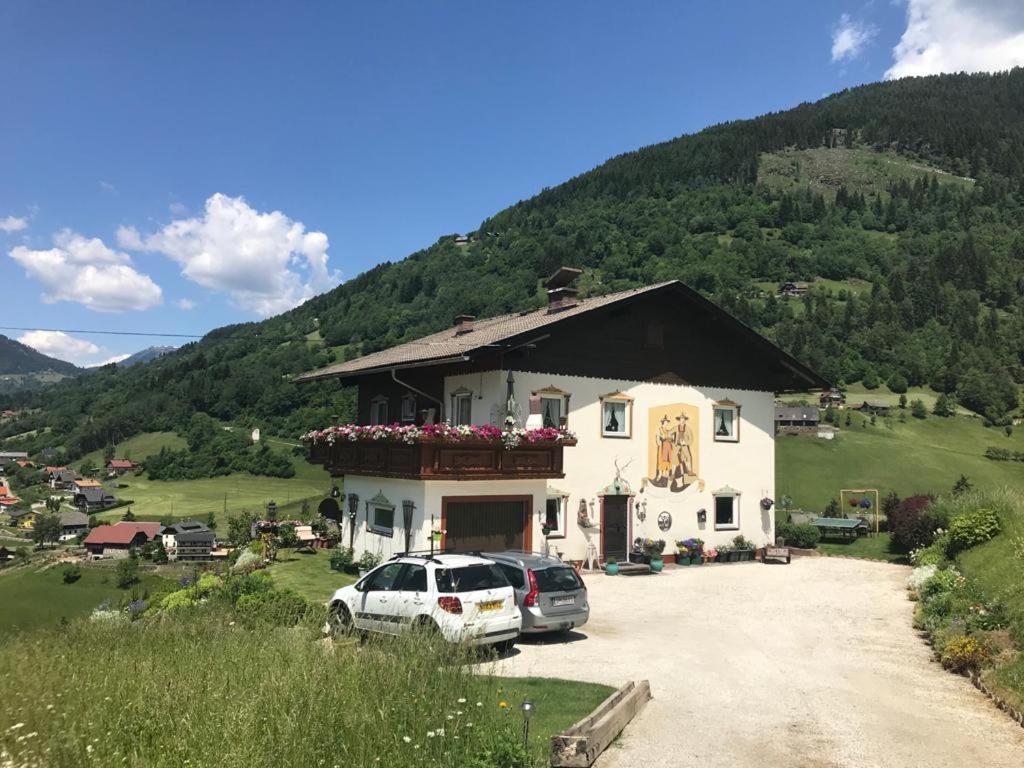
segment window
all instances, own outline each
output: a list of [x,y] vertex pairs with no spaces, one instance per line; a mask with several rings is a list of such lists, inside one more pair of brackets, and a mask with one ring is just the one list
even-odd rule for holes
[[406,423],[415,421],[416,417],[416,395],[408,394],[401,399],[401,421]]
[[715,517],[714,522],[716,530],[734,530],[739,528],[738,509],[738,493],[730,492],[725,493],[716,493],[714,497],[715,503],[714,507],[715,511]]
[[613,393],[601,397],[601,433],[603,437],[622,438],[631,438],[632,416],[632,398],[622,393]]
[[388,401],[386,397],[379,396],[372,399],[370,403],[370,425],[386,425],[388,422]]
[[499,568],[513,587],[517,589],[522,589],[525,585],[525,581],[522,569],[517,566],[502,563],[498,563]]
[[544,519],[544,527],[549,529],[548,538],[564,538],[566,534],[564,509],[567,501],[567,497],[560,495],[547,498]]
[[500,569],[495,565],[485,565],[481,564],[452,569],[441,568],[435,571],[435,579],[439,593],[469,592],[473,591],[499,588],[509,586],[508,580]]
[[366,502],[367,516],[367,531],[390,537],[393,535],[395,507],[379,492],[374,498]]
[[582,582],[573,569],[568,567],[555,567],[535,571],[534,575],[537,583],[539,593],[574,591],[582,588]]
[[451,396],[452,406],[451,423],[456,426],[467,425],[472,424],[472,392],[464,388],[461,388],[454,391]]
[[401,591],[414,592],[425,592],[427,589],[427,573],[424,566],[413,564],[408,565],[400,587]]
[[543,420],[543,426],[546,428],[559,428],[562,423],[562,407],[563,401],[561,397],[541,397],[541,413]]
[[740,406],[732,401],[723,401],[714,404],[712,421],[714,438],[716,442],[739,442]]
[[396,589],[398,579],[401,572],[405,566],[400,563],[391,563],[381,567],[369,575],[365,583],[365,591],[391,591]]

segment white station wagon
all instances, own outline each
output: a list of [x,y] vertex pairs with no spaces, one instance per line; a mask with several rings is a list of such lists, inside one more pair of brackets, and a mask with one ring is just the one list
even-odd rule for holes
[[337,590],[331,599],[328,620],[330,630],[336,634],[354,629],[361,632],[400,634],[411,628],[437,632],[450,642],[464,642],[476,645],[494,645],[501,653],[511,648],[520,632],[522,619],[512,588],[504,574],[493,561],[478,556],[447,554],[431,556],[404,555],[393,558],[367,574],[356,583]]

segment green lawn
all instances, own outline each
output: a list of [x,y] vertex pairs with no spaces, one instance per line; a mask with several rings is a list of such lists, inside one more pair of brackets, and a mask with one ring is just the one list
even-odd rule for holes
[[[149,432],[136,435],[120,443],[115,446],[115,458],[127,458],[137,462],[141,461],[149,456],[158,454],[163,447],[173,450],[179,450],[186,447],[186,440],[173,432]],[[94,466],[105,466],[103,455],[105,451],[101,449],[87,454],[75,465],[79,465],[85,461],[91,461]]]
[[[311,510],[330,491],[331,478],[322,468],[308,463],[301,457],[295,457],[296,476],[287,479],[255,476],[243,472],[222,477],[175,481],[156,481],[130,473],[119,480],[128,487],[111,489],[118,497],[133,500],[132,510],[138,520],[169,520],[189,517],[205,521],[208,514],[212,511],[219,525],[226,526],[225,505],[228,517],[243,511],[261,513],[270,500],[276,501],[282,513],[297,512],[302,500],[308,499]],[[99,519],[118,520],[123,516],[125,509],[116,509],[98,515]]]
[[877,488],[882,496],[892,489],[902,496],[920,492],[946,492],[962,473],[976,486],[989,487],[1004,485],[1024,490],[1024,466],[1017,462],[998,462],[984,458],[985,448],[993,445],[1024,451],[1024,430],[1018,429],[1010,439],[999,429],[985,429],[979,419],[964,417],[915,419],[908,415],[906,424],[894,419],[891,431],[880,418],[875,425],[859,426],[862,417],[855,415],[853,427],[843,427],[835,440],[829,441],[803,436],[779,435],[776,439],[776,494],[792,497],[793,507],[820,513],[832,498],[838,498],[840,488]]
[[[81,565],[82,576],[76,583],[64,584],[62,578],[63,566],[52,566],[43,570],[33,564],[25,567],[11,568],[0,571],[0,635],[10,631],[57,627],[62,618],[70,619],[88,614],[106,599],[116,603],[127,593],[115,586],[113,567]],[[164,584],[165,580],[155,575],[145,574],[139,589],[151,588]]]
[[303,554],[288,550],[281,550],[278,554],[278,561],[267,569],[277,587],[292,589],[311,601],[319,603],[326,602],[336,589],[354,582],[358,577],[331,570],[329,564],[329,553],[325,550],[316,550],[315,554]]
[[825,555],[842,555],[857,558],[890,562],[907,562],[904,554],[892,551],[890,547],[890,537],[888,533],[882,532],[877,536],[871,535],[847,541],[830,540],[819,543],[817,549]]

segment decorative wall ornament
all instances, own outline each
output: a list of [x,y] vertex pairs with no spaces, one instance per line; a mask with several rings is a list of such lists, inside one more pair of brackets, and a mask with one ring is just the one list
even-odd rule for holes
[[663,511],[658,515],[657,522],[658,526],[661,531],[667,531],[671,528],[672,522],[672,515],[667,511]]
[[588,509],[586,500],[581,498],[577,515],[577,522],[580,527],[587,528],[597,527],[591,520],[588,514]]
[[681,403],[648,409],[649,434],[651,442],[649,446],[649,471],[646,483],[658,488],[667,488],[672,492],[680,492],[699,480],[700,415],[698,407]]
[[760,503],[763,510],[768,511],[774,506],[774,500],[769,497],[762,498]]
[[647,516],[646,511],[647,504],[646,500],[636,502],[635,506],[636,514],[637,518],[641,523],[645,521]]

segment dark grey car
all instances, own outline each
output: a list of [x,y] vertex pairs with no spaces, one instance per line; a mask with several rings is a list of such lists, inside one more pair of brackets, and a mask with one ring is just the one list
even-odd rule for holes
[[584,625],[590,616],[587,590],[581,578],[571,566],[554,557],[537,553],[513,551],[483,553],[483,556],[494,561],[506,576],[515,591],[516,600],[522,612],[522,634],[567,630]]

